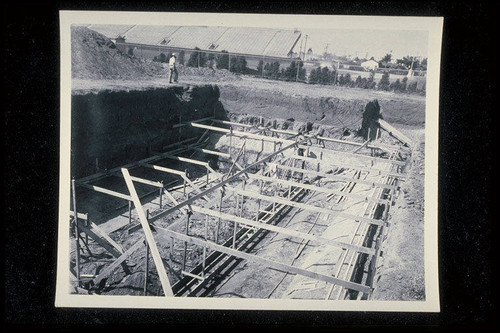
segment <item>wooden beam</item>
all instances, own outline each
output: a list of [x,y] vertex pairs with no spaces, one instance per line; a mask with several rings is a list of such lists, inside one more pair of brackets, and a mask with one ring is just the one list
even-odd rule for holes
[[[245,137],[245,136],[250,139],[264,140],[265,141],[274,142],[291,143],[294,141],[279,138],[275,137],[271,137],[247,132],[236,131],[232,130],[232,135],[240,137]],[[229,129],[219,127],[200,124],[194,123],[190,123],[194,127],[209,129],[215,131],[226,133],[231,133],[231,130]]]
[[[327,245],[338,247],[372,255],[375,253],[375,250],[370,248],[358,246],[333,240],[322,237],[291,230],[285,228],[263,223],[232,215],[192,205],[191,207],[193,211],[215,217],[230,221],[237,222],[241,224],[275,232],[290,236],[320,243]],[[265,211],[267,213],[272,214],[272,212]]]
[[363,285],[314,272],[305,269],[284,264],[268,259],[260,257],[208,241],[203,240],[196,237],[188,236],[161,227],[157,227],[158,232],[164,232],[167,236],[175,238],[179,240],[192,243],[201,247],[206,247],[212,249],[210,250],[221,252],[236,257],[255,262],[270,268],[293,274],[302,275],[317,280],[339,285],[345,288],[359,291],[365,293],[371,293],[372,289],[368,286]]
[[408,145],[410,147],[414,146],[412,140],[385,121],[379,118],[378,122],[381,128],[387,131],[390,135],[394,137],[404,144]]
[[169,280],[161,257],[152,233],[149,223],[148,219],[147,219],[141,203],[134,186],[128,170],[122,167],[122,172],[124,177],[135,207],[138,214],[140,222],[144,231],[145,236],[158,273],[163,290],[166,296],[173,296],[173,294]]
[[[171,127],[175,129],[176,128],[187,126],[190,124],[188,123],[178,123],[180,124],[175,124]],[[208,120],[212,120],[212,117],[206,117],[204,118],[199,119],[195,120],[192,120],[192,122],[200,122]]]
[[138,241],[132,246],[128,249],[114,261],[100,272],[93,280],[94,284],[97,285],[105,278],[107,277],[120,265],[134,252],[140,248],[143,244],[144,240],[144,237],[141,237],[139,241]]
[[[342,168],[347,168],[365,171],[371,173],[371,174],[378,173],[378,175],[387,175],[391,177],[405,177],[406,175],[401,173],[393,172],[381,169],[374,168],[361,166],[337,160],[337,162],[333,161],[327,161],[316,158],[309,157],[297,155],[291,156],[296,159],[301,160],[308,162],[314,163],[318,163],[318,162]],[[388,160],[387,163],[391,163]]]
[[[82,183],[87,183],[91,181],[95,181],[103,178],[115,173],[120,172],[121,168],[132,169],[138,167],[142,163],[155,162],[153,161],[161,160],[163,154],[170,154],[179,153],[186,150],[186,148],[179,149],[179,148],[172,151],[167,152],[157,155],[146,158],[142,160],[133,162],[128,164],[105,171],[84,177],[77,180],[77,182]],[[163,147],[163,149],[167,149],[185,144],[190,142],[196,140],[196,137],[192,137]]]
[[269,182],[303,188],[305,189],[323,193],[350,197],[368,202],[373,202],[381,204],[389,204],[390,200],[369,197],[353,193],[348,192],[344,192],[340,190],[335,190],[323,187],[310,184],[306,184],[294,181],[282,179],[266,176],[249,173],[248,172],[247,176],[251,179],[259,179],[264,181]]
[[[77,213],[78,220],[79,219],[86,220],[88,218],[88,214],[86,213]],[[70,217],[73,217],[74,215],[74,211],[71,211],[70,209]]]
[[338,175],[331,174],[309,170],[293,167],[283,165],[271,162],[269,164],[281,169],[286,170],[298,172],[311,175],[318,176],[329,179],[341,181],[346,181],[378,187],[390,189],[396,189],[397,186],[381,183],[358,179],[354,179],[350,177]]
[[368,218],[356,215],[337,211],[326,208],[310,205],[285,199],[280,197],[274,196],[270,196],[261,194],[254,192],[226,186],[226,190],[232,192],[244,195],[250,197],[265,200],[271,202],[275,202],[286,205],[302,209],[320,213],[329,214],[334,216],[372,224],[377,225],[383,225],[385,221],[374,219]]
[[122,248],[120,246],[116,246],[116,242],[109,242],[109,240],[102,236],[103,231],[102,234],[94,228],[96,224],[92,224],[91,227],[87,227],[83,221],[79,221],[79,226],[80,230],[84,232],[92,238],[96,242],[100,245],[115,257],[119,257],[123,252]]
[[167,215],[201,198],[232,181],[243,175],[257,166],[263,163],[268,161],[274,157],[291,148],[298,144],[294,142],[277,151],[251,164],[244,169],[236,173],[232,176],[207,189],[201,193],[197,194],[189,199],[182,202],[162,212],[151,218],[151,221],[157,220],[163,216]]
[[183,157],[170,155],[166,155],[163,157],[170,159],[179,161],[192,164],[198,165],[206,167],[208,164],[208,162],[204,162],[197,160]]
[[153,169],[158,171],[165,172],[181,176],[185,176],[185,171],[182,171],[165,167],[161,166],[144,163],[140,163],[140,167],[141,166]]
[[203,148],[192,147],[191,145],[187,145],[189,146],[185,146],[189,149],[201,152],[208,154],[219,156],[227,159],[230,158],[230,155],[226,153],[221,152],[207,149]]
[[137,177],[131,176],[131,179],[135,182],[137,182],[160,188],[163,188],[164,186],[161,182],[155,181],[153,181]]
[[93,185],[91,185],[84,183],[77,182],[77,185],[102,193],[119,198],[130,201],[131,197],[125,194],[114,191],[100,187]]

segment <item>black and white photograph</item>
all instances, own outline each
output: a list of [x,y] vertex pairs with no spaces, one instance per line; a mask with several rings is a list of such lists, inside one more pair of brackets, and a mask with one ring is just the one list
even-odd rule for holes
[[257,309],[439,312],[438,239],[438,147],[439,83],[443,18],[434,17],[359,16],[140,12],[60,11],[61,64],[60,167],[56,307],[80,307],[191,309]]

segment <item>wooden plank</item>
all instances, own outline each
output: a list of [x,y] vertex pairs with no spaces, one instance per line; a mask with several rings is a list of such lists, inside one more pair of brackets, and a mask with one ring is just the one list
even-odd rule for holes
[[95,233],[99,235],[110,244],[121,252],[123,252],[123,247],[118,244],[105,232],[93,222],[90,222],[90,226]]
[[[115,173],[120,172],[121,168],[132,169],[138,167],[141,163],[145,163],[157,161],[163,159],[162,154],[159,155],[153,156],[118,167],[105,171],[84,177],[77,180],[77,182],[82,183],[87,183],[91,181],[95,181],[103,178]],[[197,139],[195,137],[186,139],[166,146],[162,149],[167,149],[188,143]],[[164,154],[171,154],[178,153],[182,152],[186,150],[186,148],[179,149],[179,148],[172,151],[167,152],[163,153]]]
[[96,242],[105,249],[111,254],[115,257],[119,257],[122,253],[121,249],[116,248],[106,240],[100,235],[92,230],[91,228],[86,227],[84,222],[79,222],[79,226],[80,230],[84,232],[88,235]]
[[157,227],[158,232],[164,232],[167,236],[176,238],[181,241],[189,242],[202,247],[206,247],[212,250],[224,253],[236,257],[255,262],[270,268],[293,274],[302,275],[317,280],[339,285],[345,288],[359,291],[365,293],[371,293],[372,289],[368,286],[363,285],[314,272],[301,268],[288,265],[247,253],[211,242],[200,239],[196,237],[188,236],[161,227]]
[[[171,127],[175,129],[176,128],[184,127],[189,125],[189,123],[178,123],[180,124],[175,124]],[[211,117],[207,117],[199,119],[195,120],[192,120],[192,122],[200,122],[208,120],[210,120],[213,118]]]
[[[323,164],[331,165],[342,168],[348,168],[352,169],[365,171],[373,174],[377,173],[379,175],[387,175],[391,177],[405,177],[406,175],[402,173],[393,172],[381,169],[374,168],[361,166],[337,160],[339,162],[321,160],[317,158],[308,157],[304,156],[296,155],[291,156],[296,159],[301,160],[312,163],[317,163],[319,162]],[[388,160],[387,163],[391,163]]]
[[389,134],[410,147],[414,146],[412,140],[388,123],[385,121],[379,118],[378,122],[382,129],[386,130]]
[[[274,142],[291,143],[295,141],[273,137],[262,135],[246,132],[236,131],[232,130],[232,135],[239,137],[245,137],[245,136],[250,139],[262,140],[272,142]],[[209,129],[215,131],[226,133],[231,133],[231,130],[229,129],[213,126],[206,125],[200,124],[192,123],[190,124],[194,127]]]
[[140,222],[143,228],[144,233],[154,262],[157,269],[157,271],[165,296],[173,296],[173,294],[169,280],[161,257],[155,241],[150,227],[149,222],[146,216],[141,203],[134,186],[128,170],[122,167],[122,172],[124,177],[135,207],[138,214]]
[[159,171],[165,172],[181,176],[185,176],[185,171],[182,171],[165,167],[161,166],[143,163],[141,163],[140,166],[141,166],[153,169]]
[[376,225],[383,225],[385,221],[381,220],[373,219],[360,216],[343,212],[340,212],[326,208],[315,206],[288,200],[280,197],[274,196],[270,196],[261,194],[254,192],[226,186],[226,190],[229,191],[240,194],[250,197],[265,200],[271,202],[275,202],[302,209],[320,213],[329,214],[338,217],[360,221]]
[[97,186],[84,183],[77,182],[77,185],[102,193],[119,198],[130,201],[131,197],[125,194],[114,191]]
[[139,249],[143,245],[144,241],[144,237],[141,237],[141,239],[128,249],[114,261],[109,265],[102,270],[93,280],[94,284],[97,285],[105,278],[107,277],[120,265],[134,252]]
[[391,189],[392,190],[397,188],[397,186],[381,183],[358,179],[354,179],[350,177],[338,175],[330,174],[326,173],[292,167],[271,162],[268,163],[268,164],[284,170],[299,172],[310,175],[318,176],[329,179],[343,181],[347,181],[355,183],[368,185],[376,187]]
[[[358,246],[321,237],[292,230],[268,224],[258,222],[244,218],[204,208],[193,205],[191,207],[193,211],[204,214],[230,221],[237,222],[241,224],[258,228],[280,233],[289,236],[303,239],[341,248],[353,250],[362,253],[373,255],[376,251],[370,248]],[[272,214],[272,212],[265,211],[265,213]]]
[[137,177],[131,176],[131,179],[135,182],[137,182],[153,186],[160,188],[163,188],[164,186],[162,183],[157,181],[153,181]]
[[[79,219],[86,220],[88,218],[88,214],[86,213],[77,213],[78,220]],[[74,211],[71,211],[70,209],[70,217],[73,217],[74,215]]]
[[251,179],[257,179],[262,180],[267,182],[271,182],[291,186],[298,187],[306,189],[327,194],[338,195],[350,197],[355,199],[383,204],[389,204],[391,200],[384,199],[374,198],[353,193],[348,192],[344,192],[340,190],[335,190],[323,187],[310,184],[299,183],[299,182],[272,177],[248,173],[248,177]]
[[204,162],[193,159],[188,158],[184,157],[170,155],[166,155],[163,157],[170,159],[179,161],[192,164],[198,165],[206,167],[208,164],[208,162]]
[[273,153],[255,162],[248,166],[244,169],[236,173],[232,176],[207,189],[201,193],[197,194],[189,199],[182,202],[158,214],[150,219],[152,222],[181,208],[197,200],[202,197],[206,196],[206,194],[210,193],[221,187],[225,186],[229,182],[234,180],[248,172],[248,171],[261,164],[268,161],[274,157],[291,148],[298,144],[294,142],[288,145]]
[[323,154],[323,155],[328,154],[328,155],[338,157],[338,155],[345,156],[354,157],[357,159],[363,159],[375,163],[381,162],[382,163],[390,163],[402,166],[407,163],[404,161],[391,160],[391,159],[379,157],[375,157],[367,155],[355,154],[351,152],[347,152],[326,148],[319,146],[315,145],[309,146],[303,145],[299,145],[299,148],[310,149],[310,151],[318,155]]
[[189,149],[190,149],[208,154],[219,156],[228,159],[226,158],[230,158],[230,155],[226,153],[221,152],[207,149],[203,148],[192,147],[190,144],[189,146],[185,146]]

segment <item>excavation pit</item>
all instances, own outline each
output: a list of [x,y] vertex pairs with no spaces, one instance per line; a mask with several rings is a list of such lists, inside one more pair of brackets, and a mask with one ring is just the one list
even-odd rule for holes
[[[412,149],[381,128],[366,141],[358,132],[359,128],[338,127],[305,119],[273,118],[233,111],[217,85],[146,89],[142,91],[108,91],[86,94],[74,94],[72,104],[72,174],[75,180],[73,210],[76,205],[78,224],[72,223],[70,260],[73,277],[71,293],[101,294],[209,297],[325,299],[370,299],[374,287],[377,263],[383,240],[387,232],[389,212],[397,197],[412,154]],[[156,246],[147,245],[147,228]]]

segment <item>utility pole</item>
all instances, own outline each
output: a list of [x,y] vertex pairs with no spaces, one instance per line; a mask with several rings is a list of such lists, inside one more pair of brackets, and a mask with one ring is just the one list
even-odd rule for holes
[[308,35],[306,34],[305,42],[304,47],[304,56],[303,60],[305,60],[305,54],[307,51],[307,43]]

